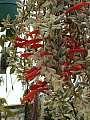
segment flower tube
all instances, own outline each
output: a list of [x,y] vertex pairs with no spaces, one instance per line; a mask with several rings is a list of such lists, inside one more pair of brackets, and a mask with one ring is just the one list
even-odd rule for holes
[[72,7],[66,12],[64,13],[66,14],[70,13],[72,11],[77,10],[81,10],[79,9],[88,4],[90,4],[90,2],[84,2],[82,3],[81,3]]
[[[29,98],[31,103],[33,99],[35,94],[38,92],[45,92],[43,93],[48,94],[43,90],[48,90],[48,88],[38,88],[40,89],[36,89],[26,95],[23,99],[21,103],[22,104],[24,104],[25,100],[27,103]],[[31,99],[30,100],[30,98],[31,98]]]
[[27,57],[31,55],[34,55],[34,53],[23,53],[23,55],[22,53],[20,57]]

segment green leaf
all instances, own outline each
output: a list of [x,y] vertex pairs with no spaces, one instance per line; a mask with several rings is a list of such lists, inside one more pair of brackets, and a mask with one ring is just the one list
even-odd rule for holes
[[56,14],[57,10],[56,6],[55,5],[52,9],[52,13],[55,14]]
[[46,7],[47,7],[51,4],[49,3],[51,2],[48,1],[44,2],[44,3],[41,7],[41,8]]
[[0,43],[0,44],[3,48],[4,46],[4,42],[1,38]]
[[64,114],[64,116],[66,116],[70,118],[72,118],[74,117],[70,114]]
[[6,19],[8,23],[9,21],[10,23],[10,18],[11,20],[10,15],[11,14],[8,14]]
[[87,101],[90,102],[90,98],[86,98]]
[[81,21],[83,20],[83,16],[81,14],[77,14],[77,18]]
[[64,6],[64,4],[60,4],[57,9],[58,12],[62,10]]
[[49,7],[52,11],[53,5],[52,4],[54,3],[50,2]]
[[53,48],[58,49],[58,45],[55,43],[57,42],[51,41],[51,43],[53,47]]
[[84,86],[90,86],[90,84],[89,84],[85,82],[80,82],[79,84],[83,85]]
[[57,4],[57,0],[53,0],[53,5],[56,6]]
[[22,73],[22,70],[18,69],[17,68],[17,73]]
[[15,116],[13,112],[11,110],[7,109],[3,109],[3,113],[4,111],[7,115],[8,113],[8,116],[12,116],[13,118]]
[[13,74],[15,71],[15,66],[13,66],[10,70],[10,74]]
[[71,20],[78,25],[81,25],[81,21],[77,20],[73,20],[75,19]]
[[2,27],[0,31],[1,32],[5,31],[6,28],[4,27]]

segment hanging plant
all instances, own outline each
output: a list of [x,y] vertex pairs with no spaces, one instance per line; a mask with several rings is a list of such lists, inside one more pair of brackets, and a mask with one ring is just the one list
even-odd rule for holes
[[[30,83],[30,92],[22,99],[22,103],[27,102],[33,103],[34,98],[36,94],[41,92],[46,94],[46,99],[44,99],[48,102],[44,104],[50,109],[50,113],[52,114],[52,118],[65,120],[63,119],[90,119],[89,98],[90,75],[89,71],[90,71],[89,49],[89,27],[90,29],[89,22],[90,22],[88,14],[89,14],[89,6],[90,2],[86,1],[86,2],[82,0],[82,2],[76,1],[70,1],[63,0],[65,1],[51,0],[41,1],[39,0],[35,1],[31,0],[27,0],[24,4],[19,5],[25,9],[20,9],[21,10],[16,22],[18,27],[17,29],[16,36],[14,40],[12,40],[13,45],[13,49],[15,49],[15,59],[18,59],[16,50],[19,48],[25,48],[29,50],[27,51],[25,50],[20,56],[24,61],[24,67],[23,63],[18,63],[17,68],[21,65],[21,70],[23,74],[21,77],[23,76],[25,83]],[[35,29],[31,32],[25,28],[30,27],[31,26]],[[33,87],[31,84],[32,81],[35,81]],[[20,36],[24,32],[24,38]],[[39,77],[38,81],[35,80],[38,75]],[[31,68],[27,67],[28,64],[30,64]],[[20,31],[19,33],[18,35],[18,31]],[[11,62],[14,64],[16,63]],[[25,4],[25,8],[24,7]]]

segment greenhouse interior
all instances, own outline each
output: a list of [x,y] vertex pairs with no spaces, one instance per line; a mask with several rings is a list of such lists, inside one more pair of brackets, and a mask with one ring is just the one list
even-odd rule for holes
[[90,120],[90,0],[0,0],[0,120]]

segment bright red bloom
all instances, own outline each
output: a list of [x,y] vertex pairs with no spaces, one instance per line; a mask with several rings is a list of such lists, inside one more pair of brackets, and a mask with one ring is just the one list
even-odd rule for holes
[[31,44],[34,44],[39,42],[43,40],[44,39],[34,39],[29,41],[24,45],[27,46],[31,46]]
[[22,72],[25,73],[30,73],[38,69],[38,67],[34,67],[29,70]]
[[43,81],[37,81],[37,84],[42,86],[43,87],[48,83],[45,81],[41,82]]
[[28,36],[32,37],[33,34],[35,34],[35,38],[39,32],[39,30],[35,30],[31,32],[26,36]]
[[70,13],[72,11],[77,10],[81,10],[79,9],[88,4],[90,4],[90,2],[84,2],[82,3],[81,3],[72,7],[66,12],[64,13],[66,14]]
[[72,21],[66,21],[68,22],[64,22],[62,23],[68,24],[69,24],[69,25],[73,23]]
[[71,63],[69,62],[64,62],[64,63],[60,65],[62,66],[67,66]]
[[31,55],[34,55],[34,53],[23,53],[23,55],[22,53],[20,57],[27,57]]
[[35,49],[33,50],[37,51],[37,48],[41,47],[45,47],[44,46],[43,44],[34,44],[30,46],[30,49]]
[[80,47],[77,42],[76,40],[72,39],[68,39],[63,41],[66,41],[70,42],[71,41],[75,43],[75,48],[73,49],[80,49]]
[[18,41],[22,41],[20,42],[24,41],[28,41],[28,40],[17,37],[15,40]]
[[14,46],[14,48],[18,47],[22,47],[26,45],[25,44],[29,41],[27,41],[20,43],[16,43]]
[[34,71],[29,73],[29,74],[25,76],[26,82],[29,80],[31,80],[35,78],[36,76],[40,74],[40,71],[41,67],[37,68],[39,69],[34,70]]
[[75,71],[82,70],[84,67],[84,65],[82,64],[78,65],[77,65],[71,68],[65,69],[64,68],[64,72]]
[[47,52],[40,52],[40,55],[41,57],[45,55],[53,55],[53,53]]
[[87,40],[88,43],[90,43],[90,40]]
[[69,58],[71,61],[74,57],[74,53],[72,52],[84,52],[88,54],[88,51],[85,49],[69,49]]
[[31,90],[34,90],[40,87],[43,87],[40,85],[32,85],[28,88]]
[[74,59],[74,52],[70,52],[69,55],[69,59],[72,60]]
[[90,97],[90,93],[85,96]]
[[84,52],[88,54],[88,51],[85,49],[69,49],[69,52]]
[[30,90],[34,90],[40,87],[42,87],[46,86],[47,82],[45,81],[41,82],[43,81],[38,81],[36,85],[32,85],[30,86]]
[[68,81],[68,77],[74,74],[70,72],[67,72],[59,74],[62,76],[60,77],[65,77]]
[[48,88],[38,88],[40,89],[36,89],[26,95],[23,99],[21,103],[22,104],[24,104],[25,100],[27,103],[29,98],[30,100],[31,103],[34,98],[34,95],[38,92],[42,92],[46,94],[48,94],[43,90],[48,90]]
[[34,74],[33,77],[29,77],[29,79],[27,80],[25,81],[27,82],[29,80],[31,81],[32,80],[37,76],[40,75],[40,72],[38,72]]

